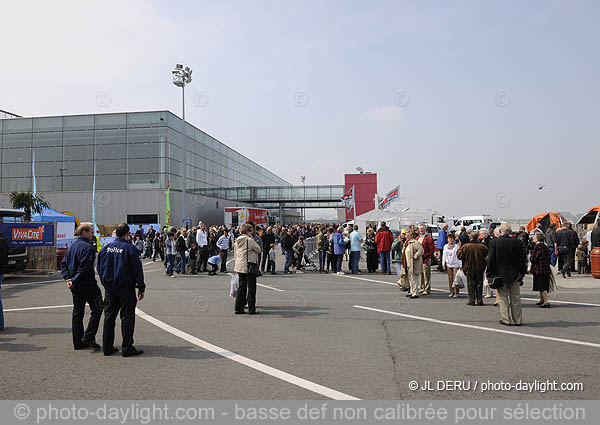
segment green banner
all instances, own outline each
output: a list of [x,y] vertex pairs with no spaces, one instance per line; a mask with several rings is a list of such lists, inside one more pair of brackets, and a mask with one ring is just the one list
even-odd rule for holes
[[169,227],[171,226],[171,217],[170,196],[170,187],[168,187],[166,193],[165,217],[165,225]]

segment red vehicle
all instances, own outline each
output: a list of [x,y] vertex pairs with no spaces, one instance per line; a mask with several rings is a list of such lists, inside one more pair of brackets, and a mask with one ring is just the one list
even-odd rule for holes
[[269,217],[268,210],[248,207],[226,207],[224,210],[224,224],[228,227],[233,226],[234,228],[240,225],[250,222],[254,223],[256,225],[265,225],[269,224]]

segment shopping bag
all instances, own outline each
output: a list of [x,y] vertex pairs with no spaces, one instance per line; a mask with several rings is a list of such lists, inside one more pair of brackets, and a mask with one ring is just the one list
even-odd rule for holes
[[462,270],[462,269],[458,271],[456,275],[452,286],[455,288],[461,289],[465,287],[466,285],[466,280],[467,280],[466,276]]
[[237,274],[233,274],[230,281],[230,296],[235,298],[237,295],[239,284],[239,277]]

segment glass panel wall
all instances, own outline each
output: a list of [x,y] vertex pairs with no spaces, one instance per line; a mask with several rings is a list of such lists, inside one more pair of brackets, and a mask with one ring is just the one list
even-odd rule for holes
[[[116,190],[170,187],[181,190],[184,177],[186,190],[199,190],[213,187],[217,188],[259,186],[286,186],[290,184],[187,122],[184,137],[181,119],[167,111],[157,111],[56,117],[0,119],[0,191],[7,192],[18,190],[32,190],[32,160],[34,151],[37,191],[91,190],[95,163],[97,188]],[[270,197],[266,192],[261,192],[261,196]]]

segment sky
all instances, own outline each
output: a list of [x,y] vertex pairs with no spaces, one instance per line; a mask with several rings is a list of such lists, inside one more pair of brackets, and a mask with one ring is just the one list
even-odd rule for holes
[[186,120],[295,185],[302,174],[308,184],[343,184],[343,175],[359,167],[377,173],[380,195],[400,184],[403,203],[413,209],[434,209],[448,216],[489,214],[502,217],[526,218],[543,211],[583,212],[600,203],[598,155],[600,80],[600,2],[594,1],[335,1],[131,1],[67,1],[7,2],[3,4],[2,47],[0,74],[0,108],[25,116],[37,116],[167,109],[181,116],[181,91],[172,84],[171,70],[177,62],[193,68],[193,81],[186,89]]

